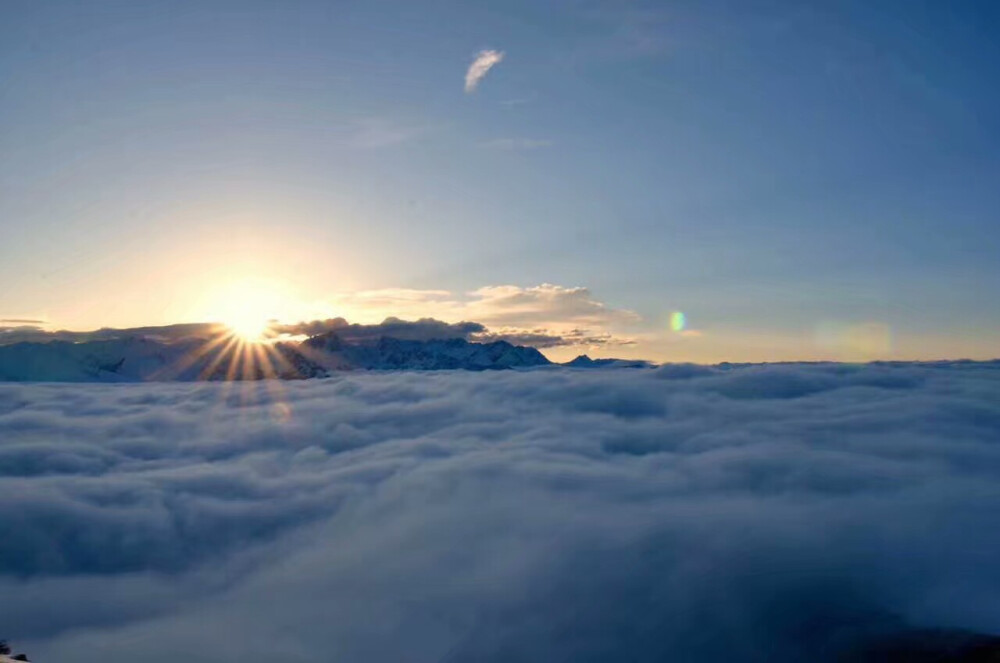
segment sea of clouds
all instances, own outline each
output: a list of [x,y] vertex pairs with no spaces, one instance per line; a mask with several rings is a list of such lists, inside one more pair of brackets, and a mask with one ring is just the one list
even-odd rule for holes
[[281,660],[299,662],[818,661],[862,635],[911,626],[1000,630],[1000,363],[872,365],[665,366],[658,369],[578,370],[556,368],[484,374],[461,372],[355,374],[302,382],[119,384],[1,384],[0,397],[0,633],[41,663]]

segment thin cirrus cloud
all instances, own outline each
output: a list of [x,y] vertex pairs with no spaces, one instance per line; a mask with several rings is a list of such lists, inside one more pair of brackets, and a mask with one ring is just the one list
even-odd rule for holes
[[465,93],[473,93],[477,88],[481,81],[492,68],[504,59],[505,53],[502,51],[487,49],[479,52],[468,68],[465,77]]
[[38,660],[67,663],[253,660],[262,651],[275,661],[534,661],[821,661],[846,637],[909,626],[996,629],[1000,493],[995,470],[1000,462],[1000,363],[851,365],[707,366],[676,364],[648,370],[540,370],[486,375],[462,372],[353,374],[331,379],[272,384],[0,385],[0,530],[11,533],[0,547],[0,619],[7,637]]

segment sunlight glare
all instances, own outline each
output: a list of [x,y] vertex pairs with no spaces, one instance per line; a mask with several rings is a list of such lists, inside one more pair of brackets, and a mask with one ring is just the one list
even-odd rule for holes
[[211,317],[222,324],[236,337],[244,342],[261,342],[266,340],[277,313],[287,306],[287,300],[282,291],[273,283],[255,280],[233,282],[216,291],[211,298]]
[[257,314],[252,310],[243,310],[226,317],[222,321],[232,332],[235,335],[248,342],[256,342],[264,339],[269,328],[270,324],[269,320]]

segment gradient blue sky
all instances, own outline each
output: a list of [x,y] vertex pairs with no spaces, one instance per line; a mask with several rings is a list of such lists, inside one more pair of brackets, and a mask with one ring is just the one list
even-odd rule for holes
[[[549,329],[561,323],[638,342],[590,352],[677,360],[986,357],[1000,355],[1000,85],[1000,5],[990,2],[350,2],[41,2],[5,0],[0,15],[0,318],[41,318],[54,327],[84,328],[180,322],[210,316],[226,293],[266,279],[276,317],[408,315],[421,306],[436,317],[494,316],[495,325]],[[486,310],[479,288],[504,285],[526,288],[523,319]],[[506,54],[471,95],[463,90],[464,73],[478,50],[490,48]],[[529,289],[544,283],[589,288],[583,312]],[[692,334],[675,334],[666,322],[673,310],[685,311]]]

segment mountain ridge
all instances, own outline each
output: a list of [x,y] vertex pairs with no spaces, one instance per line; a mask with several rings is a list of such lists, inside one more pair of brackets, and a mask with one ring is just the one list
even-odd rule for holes
[[141,336],[74,342],[59,340],[44,342],[23,342],[0,346],[0,381],[102,382],[252,380],[265,378],[300,379],[323,377],[339,371],[374,370],[498,370],[548,365],[552,363],[536,348],[514,345],[506,341],[480,343],[457,338],[423,340],[401,339],[384,336],[347,343],[335,330],[312,336],[302,341],[282,341],[266,344],[240,344],[229,339],[190,338],[169,342]]

